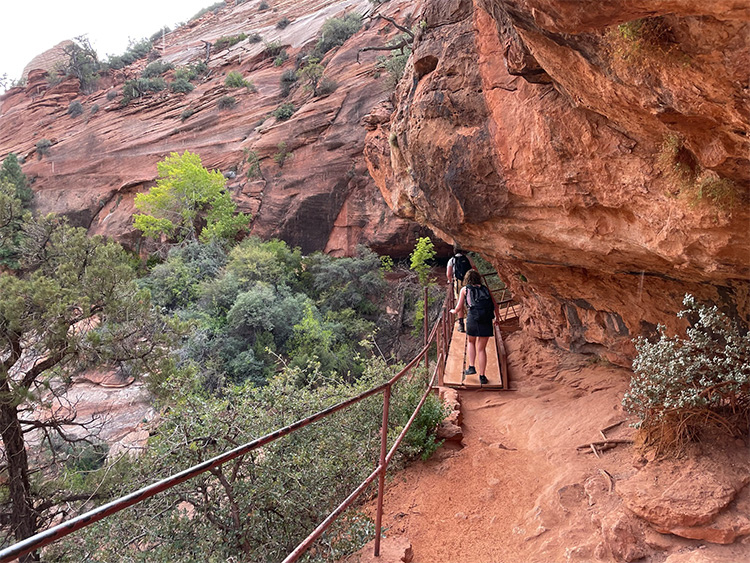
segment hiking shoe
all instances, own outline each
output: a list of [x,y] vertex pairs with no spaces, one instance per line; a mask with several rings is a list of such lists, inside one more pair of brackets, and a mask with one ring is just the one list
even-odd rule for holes
[[465,375],[472,375],[477,373],[475,368],[474,366],[470,366],[462,373]]
[[458,319],[458,331],[464,333],[465,331],[464,319],[463,318],[459,318],[461,319]]
[[480,375],[480,383],[483,384],[488,384],[489,382],[486,376],[484,375]]

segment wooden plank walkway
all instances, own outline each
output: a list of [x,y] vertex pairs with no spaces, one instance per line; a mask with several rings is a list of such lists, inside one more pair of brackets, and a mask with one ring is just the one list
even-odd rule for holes
[[454,323],[453,332],[443,382],[445,386],[456,388],[475,389],[503,389],[502,382],[494,336],[490,338],[486,347],[487,359],[486,376],[489,381],[489,384],[481,384],[479,380],[479,374],[464,375],[463,371],[469,366],[466,357],[466,349],[467,341],[466,334],[458,331]]

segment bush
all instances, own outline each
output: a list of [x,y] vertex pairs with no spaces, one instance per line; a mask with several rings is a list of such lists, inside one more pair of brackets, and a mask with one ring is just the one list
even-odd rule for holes
[[269,4],[265,1],[262,1],[259,5],[258,9],[260,10],[258,11],[264,11],[269,9],[270,8]]
[[155,42],[162,39],[164,35],[168,34],[172,30],[167,26],[165,26],[153,34],[152,35],[149,39],[153,45]]
[[44,156],[48,156],[50,153],[49,149],[52,145],[51,141],[47,139],[42,139],[36,143],[36,150],[38,161]]
[[229,96],[224,96],[218,100],[217,105],[220,110],[234,108],[237,102],[236,98]]
[[159,76],[155,78],[141,78],[133,80],[129,80],[124,83],[122,91],[123,97],[121,103],[122,107],[126,105],[133,99],[139,98],[150,93],[161,91],[167,88],[167,84],[165,80]]
[[286,159],[292,154],[287,149],[287,144],[283,141],[277,144],[278,151],[273,157],[275,163],[282,169]]
[[203,74],[209,69],[204,61],[200,61],[186,66],[180,67],[174,71],[174,76],[175,80],[184,80],[191,81]]
[[325,21],[322,27],[321,37],[317,44],[317,50],[321,56],[335,47],[342,45],[347,39],[353,35],[360,29],[362,20],[360,15],[353,12],[341,18],[332,18]]
[[234,88],[249,87],[250,84],[245,80],[240,72],[236,71],[231,71],[226,76],[224,84],[230,88]]
[[280,106],[273,111],[272,114],[277,120],[282,121],[289,119],[294,113],[296,111],[294,105],[291,103],[285,103]]
[[247,35],[244,33],[240,33],[240,34],[228,36],[223,36],[216,40],[216,41],[213,45],[214,49],[218,52],[228,48],[246,39]]
[[93,104],[90,111],[90,114],[93,115],[95,114],[99,111],[100,107],[98,104]]
[[286,50],[282,50],[277,56],[274,60],[274,66],[282,66],[285,61],[289,58],[288,54]]
[[248,41],[251,43],[257,43],[261,41],[262,41],[262,37],[260,34],[256,32],[257,33],[253,33],[248,36]]
[[282,19],[277,22],[276,27],[279,29],[283,29],[287,27],[291,22],[287,17],[283,17]]
[[172,92],[179,93],[186,93],[190,92],[195,88],[194,85],[184,78],[180,78],[175,80],[169,84],[169,87]]
[[125,53],[120,56],[108,56],[107,65],[111,68],[116,69],[120,69],[131,64],[137,60],[144,58],[149,54],[152,49],[152,42],[146,38],[139,41],[131,41]]
[[274,58],[279,55],[283,47],[281,43],[277,41],[267,42],[264,45],[264,50],[263,52],[266,58]]
[[320,81],[317,88],[317,96],[323,96],[328,95],[334,92],[338,88],[338,83],[334,80],[324,76]]
[[292,90],[292,86],[297,80],[297,72],[293,69],[289,68],[281,73],[281,78],[279,78],[279,83],[281,86],[281,97],[286,98]]
[[73,100],[69,105],[66,113],[72,117],[76,117],[81,115],[84,111],[82,103],[77,100]]
[[106,98],[109,102],[118,96],[118,91],[116,90],[111,90],[107,93]]
[[747,327],[740,327],[714,306],[699,305],[691,295],[686,295],[683,302],[686,307],[678,316],[687,317],[691,324],[686,333],[687,338],[668,337],[663,326],[658,326],[659,338],[653,343],[641,337],[636,340],[637,355],[633,363],[634,376],[623,400],[624,407],[639,418],[639,427],[646,446],[655,448],[659,452],[680,450],[690,441],[699,437],[703,429],[710,426],[722,428],[737,436],[747,428],[747,418],[750,414],[750,344]]
[[190,117],[195,113],[195,110],[191,109],[186,109],[181,112],[181,120],[184,121],[188,119]]
[[164,61],[158,60],[149,64],[144,70],[141,75],[142,77],[147,78],[154,78],[162,75],[166,72],[173,69],[175,67],[170,63]]

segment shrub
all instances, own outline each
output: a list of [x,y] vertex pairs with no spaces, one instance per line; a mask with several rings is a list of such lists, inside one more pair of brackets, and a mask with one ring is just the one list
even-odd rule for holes
[[169,87],[172,92],[179,93],[187,93],[191,91],[195,88],[194,85],[184,78],[180,78],[175,80],[169,84]]
[[235,97],[229,96],[224,96],[218,100],[217,105],[220,110],[226,109],[230,109],[234,107],[237,102]]
[[283,17],[282,19],[277,22],[276,27],[279,29],[283,29],[287,27],[291,22],[287,17]]
[[630,62],[644,63],[647,58],[657,57],[661,60],[666,60],[665,55],[671,56],[677,53],[679,49],[675,40],[673,31],[663,17],[654,17],[634,20],[620,24],[608,31],[606,35],[609,45],[609,50],[618,58]]
[[36,143],[36,150],[38,161],[44,156],[48,156],[50,152],[49,150],[52,145],[51,141],[47,139],[42,139]]
[[274,58],[279,55],[283,47],[281,43],[277,41],[267,42],[264,45],[264,50],[263,52],[266,58]]
[[262,41],[262,37],[260,34],[256,32],[257,33],[253,33],[248,36],[248,41],[251,43],[257,43],[261,41]]
[[750,413],[750,344],[747,327],[741,327],[730,319],[716,307],[700,304],[689,294],[682,300],[686,308],[677,315],[692,322],[686,333],[686,338],[667,336],[663,326],[658,326],[659,338],[653,343],[641,337],[636,340],[637,355],[633,363],[634,376],[623,400],[624,407],[639,418],[638,425],[646,446],[653,447],[659,452],[679,450],[690,441],[699,437],[703,429],[709,426],[722,428],[736,435],[747,428],[747,418]]
[[335,47],[342,45],[347,39],[353,35],[360,29],[362,20],[360,15],[353,12],[341,18],[332,18],[325,21],[321,30],[321,37],[317,44],[317,50],[321,56]]
[[166,72],[173,69],[174,67],[172,64],[161,60],[157,60],[147,65],[147,66],[142,73],[141,76],[145,78],[152,78],[157,77],[162,75]]
[[273,156],[274,162],[282,169],[286,159],[292,154],[287,149],[287,144],[283,141],[277,144],[278,152]]
[[168,26],[165,26],[153,34],[152,35],[149,39],[153,45],[155,42],[162,39],[164,35],[168,34],[171,30]]
[[165,80],[159,76],[155,78],[141,78],[133,80],[129,80],[124,83],[122,91],[123,97],[121,104],[123,106],[127,105],[133,99],[138,98],[150,93],[161,91],[167,88],[167,84]]
[[264,11],[269,9],[270,8],[269,4],[265,1],[262,1],[259,5],[258,9],[260,10],[258,11]]
[[338,88],[338,83],[334,80],[324,76],[321,79],[318,85],[317,92],[317,96],[323,96],[328,95],[334,92]]
[[245,80],[240,72],[236,71],[232,71],[227,74],[224,82],[227,87],[231,88],[235,88],[248,87],[249,83]]
[[246,175],[248,179],[250,179],[260,175],[261,172],[260,167],[260,161],[259,156],[257,152],[249,149],[245,149],[244,152],[245,152],[246,162],[248,165],[248,169]]
[[188,81],[192,81],[199,76],[206,73],[208,67],[204,61],[200,61],[186,66],[180,67],[174,71],[174,76],[175,80],[183,79]]
[[109,102],[118,96],[118,91],[116,90],[111,90],[107,93],[106,98]]
[[107,64],[110,68],[117,69],[123,68],[142,58],[146,57],[152,49],[152,42],[146,38],[139,41],[135,41],[131,40],[125,53],[120,56],[114,56],[110,55],[108,58]]
[[70,103],[68,107],[67,112],[71,117],[75,117],[79,116],[83,113],[84,109],[82,104],[79,100],[75,100]]
[[181,120],[184,121],[188,119],[190,117],[195,113],[195,110],[191,109],[186,109],[181,112]]
[[223,36],[216,40],[213,46],[216,51],[221,51],[230,47],[246,39],[247,35],[244,33],[240,33],[240,34],[228,36]]
[[273,111],[272,114],[277,120],[282,121],[289,119],[293,115],[295,111],[295,106],[291,103],[285,103],[280,106]]
[[286,50],[282,50],[277,56],[274,60],[274,65],[278,67],[278,66],[282,66],[285,61],[289,58],[288,54]]
[[100,107],[98,104],[93,104],[90,111],[90,114],[93,115],[95,114],[99,111]]
[[297,80],[297,75],[295,70],[291,69],[287,69],[281,74],[280,81],[281,93],[282,97],[287,97],[291,91],[292,86]]

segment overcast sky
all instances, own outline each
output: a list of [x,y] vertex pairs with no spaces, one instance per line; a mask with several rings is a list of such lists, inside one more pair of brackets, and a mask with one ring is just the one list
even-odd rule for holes
[[18,79],[27,63],[36,56],[64,40],[86,35],[102,60],[109,54],[118,55],[124,53],[130,38],[138,40],[152,35],[165,25],[174,30],[176,23],[185,22],[202,9],[214,4],[217,0],[130,0],[126,2],[115,3],[98,0],[40,0],[33,2],[29,0],[3,0],[2,15],[3,24],[0,30],[0,76],[6,73],[9,79]]

